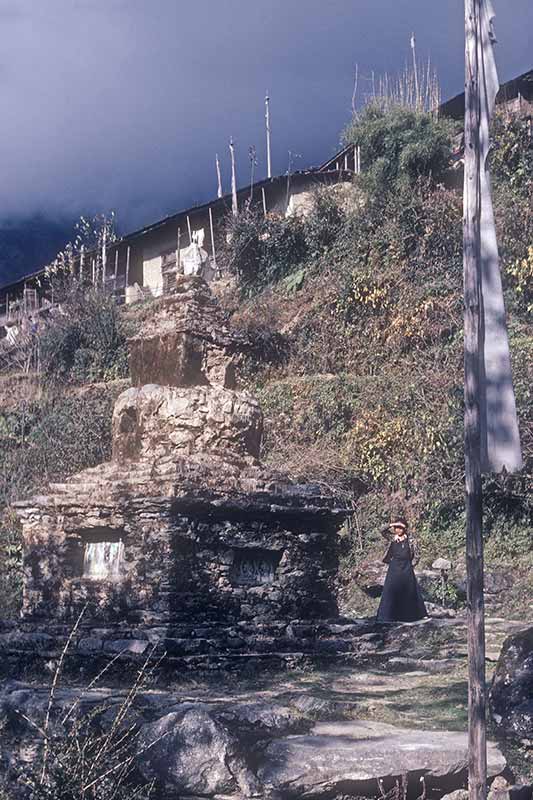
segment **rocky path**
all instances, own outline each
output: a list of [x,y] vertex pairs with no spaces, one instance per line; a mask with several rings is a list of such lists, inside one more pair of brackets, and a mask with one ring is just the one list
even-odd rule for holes
[[[453,618],[389,627],[384,645],[361,666],[332,662],[325,668],[293,672],[208,679],[186,675],[167,688],[141,691],[135,701],[135,713],[141,726],[140,741],[144,747],[153,743],[138,759],[141,772],[147,781],[156,778],[165,784],[165,797],[298,798],[378,797],[379,778],[385,792],[393,789],[395,780],[404,776],[410,798],[421,794],[420,778],[424,775],[428,797],[437,797],[464,784],[467,753],[466,631],[464,618]],[[11,684],[4,689],[0,710],[6,718],[18,716],[18,739],[20,743],[20,711],[30,718],[38,717],[47,704],[48,689]],[[104,708],[108,724],[127,692],[112,688],[87,691],[65,686],[57,691],[56,704],[64,709],[80,698],[80,708]],[[490,680],[504,638],[525,626],[524,622],[487,618],[487,675]],[[493,777],[503,771],[506,761],[497,743],[489,747],[489,772]],[[17,753],[4,753],[4,760],[16,761]]]

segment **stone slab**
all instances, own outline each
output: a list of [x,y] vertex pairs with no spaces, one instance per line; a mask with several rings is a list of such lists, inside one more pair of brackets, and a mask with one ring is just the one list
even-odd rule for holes
[[[404,775],[418,778],[423,774],[442,781],[459,776],[467,767],[467,733],[401,729],[371,720],[318,723],[309,734],[283,737],[268,744],[257,774],[263,784],[269,784],[282,791],[284,797],[316,798],[340,792],[359,793],[364,794],[369,782]],[[502,772],[507,762],[495,743],[488,744],[488,773],[491,778]]]

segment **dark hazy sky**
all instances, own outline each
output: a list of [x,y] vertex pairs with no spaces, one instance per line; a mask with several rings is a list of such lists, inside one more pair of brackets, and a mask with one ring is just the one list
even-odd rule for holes
[[[51,215],[115,209],[123,231],[213,196],[216,190],[214,155],[221,155],[225,190],[229,189],[228,137],[233,134],[239,159],[239,184],[245,184],[248,173],[247,148],[254,143],[259,156],[258,177],[265,175],[263,96],[268,88],[271,96],[274,175],[286,172],[288,150],[301,154],[296,169],[320,163],[336,150],[340,131],[349,116],[355,62],[363,74],[399,71],[410,55],[409,36],[415,31],[419,58],[430,56],[438,71],[445,99],[463,89],[463,0],[0,0],[0,94],[3,111],[0,126],[0,216],[39,211]],[[505,81],[533,66],[533,0],[495,0],[500,80]]]

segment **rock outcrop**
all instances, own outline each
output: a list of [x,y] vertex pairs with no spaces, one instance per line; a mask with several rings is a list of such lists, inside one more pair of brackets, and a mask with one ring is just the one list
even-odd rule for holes
[[[328,798],[341,793],[353,796],[371,796],[373,789],[376,794],[378,778],[386,781],[403,776],[417,785],[422,774],[434,786],[456,788],[466,776],[468,763],[467,735],[463,733],[400,729],[380,722],[364,721],[346,721],[334,723],[319,723],[307,734],[276,739],[266,747],[257,773],[261,782],[275,786],[284,798]],[[495,744],[490,742],[488,749],[488,775],[492,778],[505,768],[505,759]]]
[[[420,777],[424,777],[427,791],[436,797],[465,786],[468,760],[467,733],[429,730],[410,730],[371,720],[351,720],[315,723],[300,703],[260,699],[231,701],[221,699],[201,702],[186,700],[169,692],[141,692],[134,696],[127,724],[132,731],[136,766],[142,782],[156,781],[159,792],[167,798],[195,797],[216,798],[293,798],[374,797],[379,794],[378,780],[386,792],[393,788],[396,781],[406,780],[408,794],[420,795]],[[48,704],[48,692],[14,683],[0,694],[0,712],[4,725],[3,748],[7,772],[20,775],[25,756],[39,733],[29,720],[41,726]],[[111,728],[127,692],[58,689],[52,708],[53,732],[59,734],[59,722],[74,708],[76,715],[85,714],[96,735]],[[505,769],[505,758],[494,743],[488,742],[488,776],[493,778]]]
[[533,626],[509,637],[504,643],[493,679],[490,694],[490,699],[492,714],[497,725],[504,734],[514,738],[532,740],[533,736]]

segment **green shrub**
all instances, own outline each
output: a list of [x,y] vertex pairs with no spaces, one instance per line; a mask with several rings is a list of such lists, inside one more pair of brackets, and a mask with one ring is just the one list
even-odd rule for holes
[[114,299],[99,288],[92,287],[86,288],[73,284],[61,306],[61,314],[57,314],[52,317],[40,337],[40,355],[42,371],[47,379],[81,382],[87,381],[110,380],[127,376],[127,354],[125,338],[120,326],[118,311]]
[[524,197],[528,197],[533,187],[533,138],[531,134],[531,123],[528,116],[500,112],[495,115],[492,134],[492,146],[490,156],[490,162],[491,178],[497,191],[502,185],[508,187],[511,191]]
[[22,499],[41,489],[51,480],[61,480],[76,472],[108,460],[111,454],[111,416],[116,390],[101,390],[69,397],[59,396],[45,398],[40,404],[36,402],[27,408],[2,414],[0,420],[0,617],[15,616],[21,605],[21,549],[20,526],[11,506],[14,501]]
[[331,189],[322,188],[314,191],[312,211],[305,217],[297,214],[287,217],[270,213],[266,218],[263,213],[250,209],[244,211],[237,217],[229,217],[227,224],[227,241],[225,259],[230,270],[237,275],[242,294],[246,296],[252,296],[262,289],[283,281],[285,291],[291,292],[300,289],[305,279],[306,265],[323,255],[335,243],[346,221],[346,214],[339,199]]
[[277,282],[290,273],[294,267],[304,259],[307,254],[304,227],[300,218],[296,216],[286,218],[271,216],[266,217],[262,214],[253,210],[242,211],[238,217],[231,217],[227,225],[228,244],[226,250],[226,257],[230,270],[237,275],[243,295],[251,295],[271,284]]
[[455,125],[447,119],[441,119],[430,113],[398,105],[394,106],[377,99],[367,105],[356,114],[343,133],[343,143],[360,145],[361,159],[365,183],[374,200],[378,201],[395,190],[400,181],[412,186],[421,178],[431,178],[434,183],[442,181],[450,165],[452,153],[452,143]]
[[12,509],[7,508],[0,515],[0,618],[12,618],[17,616],[20,609],[22,588],[22,552],[20,523]]

